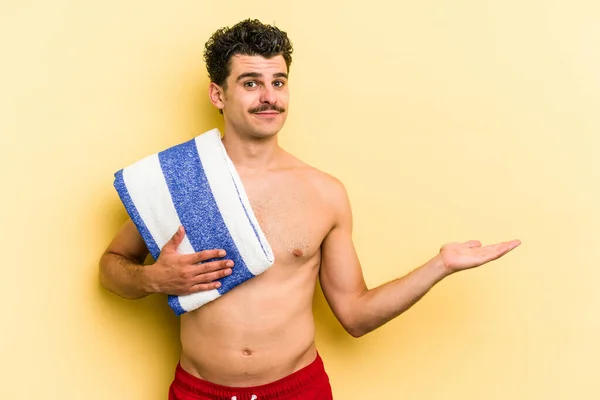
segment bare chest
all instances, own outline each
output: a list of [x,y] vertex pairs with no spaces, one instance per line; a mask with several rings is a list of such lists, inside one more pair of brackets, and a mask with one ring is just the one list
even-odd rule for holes
[[252,208],[265,235],[271,246],[278,264],[285,263],[301,263],[315,256],[319,251],[322,242],[330,227],[332,218],[326,204],[316,191],[310,184],[291,177],[284,179],[280,177],[269,179],[246,179],[244,183]]

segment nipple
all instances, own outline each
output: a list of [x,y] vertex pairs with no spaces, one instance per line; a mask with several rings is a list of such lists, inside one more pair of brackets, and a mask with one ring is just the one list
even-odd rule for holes
[[301,257],[303,255],[303,251],[301,249],[295,248],[294,250],[293,248],[292,254],[296,257]]

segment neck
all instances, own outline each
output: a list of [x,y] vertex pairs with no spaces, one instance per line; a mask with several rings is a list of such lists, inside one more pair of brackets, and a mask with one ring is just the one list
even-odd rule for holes
[[236,167],[236,169],[242,169],[248,172],[259,172],[273,167],[281,150],[278,144],[277,135],[266,138],[257,138],[241,136],[225,130],[222,142],[230,158]]

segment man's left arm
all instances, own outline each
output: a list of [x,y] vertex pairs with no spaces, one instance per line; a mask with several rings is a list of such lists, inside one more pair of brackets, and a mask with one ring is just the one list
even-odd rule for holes
[[320,283],[326,299],[335,315],[345,329],[354,337],[359,337],[376,329],[406,311],[423,297],[433,286],[446,277],[458,271],[476,267],[499,258],[519,245],[519,241],[515,240],[482,247],[479,241],[470,241],[462,243],[450,243],[442,246],[438,254],[424,264],[404,276],[372,289],[367,288],[352,239],[352,214],[347,194],[341,183],[337,182],[332,187],[331,196],[336,214],[334,225],[324,240],[322,247],[322,260],[320,272]]

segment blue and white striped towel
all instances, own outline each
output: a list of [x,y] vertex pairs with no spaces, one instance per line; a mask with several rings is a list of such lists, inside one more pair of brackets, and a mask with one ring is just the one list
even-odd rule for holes
[[128,213],[145,242],[153,258],[157,260],[163,246],[174,234],[180,225],[184,227],[186,234],[178,250],[184,255],[204,250],[220,248],[227,252],[227,259],[232,259],[235,264],[231,275],[220,279],[221,285],[218,289],[181,296],[168,295],[168,303],[177,315],[194,310],[219,297],[240,284],[265,271],[274,263],[274,257],[271,248],[265,237],[253,212],[239,176],[222,143],[219,129],[213,129],[185,142],[144,158],[115,173],[114,186]]

